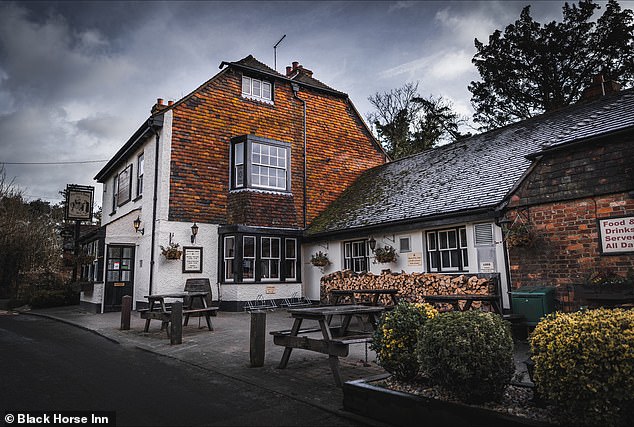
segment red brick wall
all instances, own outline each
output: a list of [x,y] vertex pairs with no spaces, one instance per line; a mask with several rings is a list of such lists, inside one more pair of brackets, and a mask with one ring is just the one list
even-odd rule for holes
[[530,220],[535,232],[535,240],[531,246],[509,248],[512,287],[530,285],[566,285],[583,283],[593,270],[608,268],[623,276],[634,266],[634,254],[601,255],[597,219],[619,216],[634,216],[634,198],[629,194],[634,188],[632,173],[634,162],[631,139],[619,143],[610,142],[576,147],[571,151],[551,154],[544,157],[512,197],[507,217],[513,219],[519,210]]
[[[174,105],[169,220],[215,223],[236,223],[257,226],[301,227],[303,223],[303,138],[302,103],[295,99],[289,83],[279,81],[275,82],[274,105],[241,98],[241,74],[230,69],[200,87],[195,93]],[[307,179],[308,223],[343,191],[364,170],[384,162],[385,158],[345,99],[302,88],[298,95],[307,101]],[[230,138],[246,134],[250,134],[291,143],[291,195],[254,192],[229,192]]]

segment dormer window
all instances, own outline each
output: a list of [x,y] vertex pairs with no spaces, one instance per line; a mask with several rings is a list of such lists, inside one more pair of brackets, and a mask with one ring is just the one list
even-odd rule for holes
[[269,82],[257,79],[251,77],[243,76],[242,79],[242,96],[248,98],[270,103],[273,101],[272,96],[273,91],[272,88],[272,84]]
[[232,138],[232,158],[231,189],[250,188],[286,192],[290,191],[290,144],[284,142],[248,135]]

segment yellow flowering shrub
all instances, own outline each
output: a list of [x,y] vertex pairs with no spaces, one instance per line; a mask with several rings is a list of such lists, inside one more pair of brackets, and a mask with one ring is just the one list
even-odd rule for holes
[[418,363],[415,351],[417,342],[418,331],[425,321],[438,315],[437,310],[427,303],[416,303],[400,302],[392,311],[383,313],[374,335],[371,347],[376,353],[378,363],[395,377],[400,380],[408,380],[414,378],[418,372]]
[[544,318],[536,327],[530,338],[532,358],[535,364],[534,380],[541,395],[561,408],[563,415],[573,424],[602,425],[625,425],[634,415],[634,310],[612,309],[601,308],[570,313],[553,313]]

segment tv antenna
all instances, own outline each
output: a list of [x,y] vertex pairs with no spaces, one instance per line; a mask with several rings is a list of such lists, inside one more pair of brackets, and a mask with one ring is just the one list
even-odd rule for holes
[[274,49],[274,68],[276,72],[277,70],[277,56],[276,51],[277,47],[282,41],[286,36],[286,34],[284,34],[277,42],[273,47]]

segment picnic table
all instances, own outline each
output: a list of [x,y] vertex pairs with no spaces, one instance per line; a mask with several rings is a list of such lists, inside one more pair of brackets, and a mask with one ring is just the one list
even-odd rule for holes
[[354,295],[371,295],[370,305],[375,306],[379,306],[379,297],[382,295],[389,295],[394,305],[398,304],[398,289],[355,289],[345,290],[339,289],[329,291],[332,304],[338,305],[343,297],[350,297],[352,306],[357,304],[357,299]]
[[[494,312],[500,315],[503,314],[499,296],[494,294],[451,294],[449,295],[427,295],[423,297],[426,302],[431,303],[446,303],[451,304],[456,311],[466,311],[470,309],[474,301],[478,301],[485,302],[490,304]],[[459,303],[461,301],[465,301],[464,305],[461,307]]]
[[[149,303],[148,309],[139,310],[141,317],[146,320],[144,332],[148,332],[151,320],[160,320],[162,323],[161,330],[166,329],[171,319],[171,307],[166,303],[165,299],[182,299],[184,303],[183,306],[184,326],[187,326],[189,319],[192,314],[204,315],[207,323],[208,328],[211,332],[214,329],[211,322],[210,315],[218,309],[217,307],[208,307],[206,299],[208,292],[197,291],[195,292],[180,292],[164,294],[146,295]],[[196,299],[200,301],[199,308],[194,308]]]
[[[339,367],[339,356],[348,356],[350,344],[371,342],[374,329],[376,329],[378,318],[385,308],[378,306],[352,305],[340,305],[336,306],[323,306],[291,309],[287,310],[295,320],[290,330],[273,331],[269,333],[274,336],[274,344],[286,347],[279,365],[280,370],[286,368],[293,349],[296,348],[313,351],[328,355],[330,367],[333,374],[336,385],[341,388],[342,382]],[[371,326],[371,331],[355,331],[350,329],[350,324],[353,316],[367,317],[366,323]],[[302,329],[303,320],[312,320],[318,322],[319,327]],[[333,316],[341,316],[341,325],[331,325]],[[321,336],[310,336],[308,335],[321,332]]]

